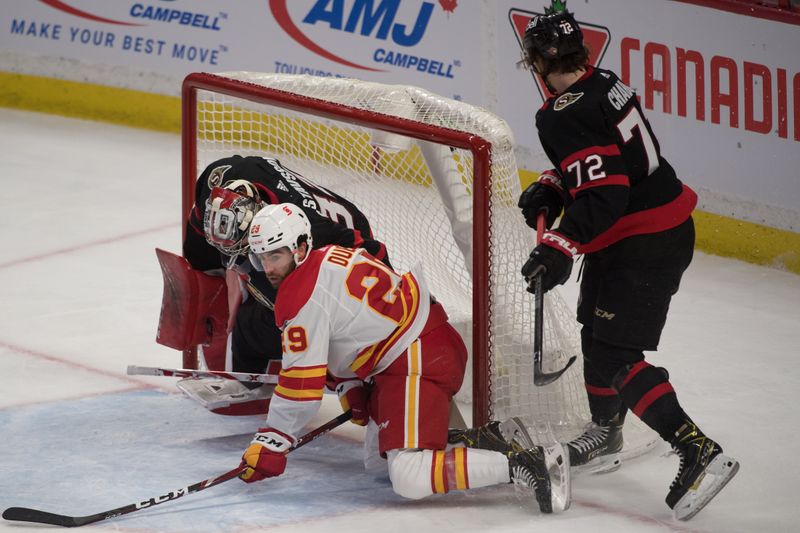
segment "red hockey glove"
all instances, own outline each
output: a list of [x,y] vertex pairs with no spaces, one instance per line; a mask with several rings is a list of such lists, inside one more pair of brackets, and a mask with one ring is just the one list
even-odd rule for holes
[[563,189],[561,185],[561,179],[554,169],[543,171],[538,181],[529,185],[519,198],[518,205],[521,209],[527,225],[536,229],[536,219],[539,211],[544,210],[546,214],[546,228],[551,228],[562,211],[563,205]]
[[273,428],[260,428],[243,454],[241,466],[249,467],[239,477],[244,481],[249,483],[267,478],[281,475],[285,470],[287,460],[286,455],[296,441],[293,437]]
[[336,389],[341,404],[344,411],[351,410],[352,414],[351,422],[358,425],[363,426],[367,425],[369,418],[368,406],[369,391],[365,383],[359,379],[352,379],[338,382]]
[[558,285],[562,284],[569,279],[573,264],[573,256],[578,252],[575,244],[556,232],[545,232],[539,245],[534,248],[529,258],[522,268],[522,274],[528,283],[528,292],[535,293],[534,279],[537,275],[542,274],[542,289],[545,293]]

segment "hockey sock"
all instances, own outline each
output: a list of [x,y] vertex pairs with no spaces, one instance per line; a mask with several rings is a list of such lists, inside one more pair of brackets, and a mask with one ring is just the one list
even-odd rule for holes
[[673,437],[675,432],[687,416],[679,404],[674,390],[669,381],[667,371],[660,367],[655,367],[644,361],[631,365],[626,365],[617,375],[614,380],[614,386],[619,392],[625,403],[637,417],[654,430],[668,443]]
[[[592,420],[598,423],[611,420],[622,410],[622,400],[615,389],[610,386],[609,381],[601,375],[591,358],[594,345],[593,329],[584,325],[581,331],[581,344],[584,357],[584,381]],[[598,358],[601,354],[594,356]]]
[[434,487],[443,487],[444,491],[436,490],[436,492],[447,492],[454,489],[463,490],[510,482],[508,471],[508,461],[505,455],[495,451],[460,448],[454,448],[448,451],[436,450],[432,468],[432,476]]
[[452,490],[463,490],[510,482],[508,459],[504,454],[493,451],[456,447],[449,450],[393,450],[389,452],[389,473],[395,492],[402,496],[415,499],[425,497],[435,493],[446,493]]
[[591,361],[584,359],[584,379],[590,411],[593,420],[598,423],[610,420],[616,416],[622,409],[622,400],[615,389],[608,385],[594,369],[591,365]]

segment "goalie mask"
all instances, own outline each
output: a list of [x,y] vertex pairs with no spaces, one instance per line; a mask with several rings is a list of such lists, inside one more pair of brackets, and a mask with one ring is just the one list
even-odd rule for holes
[[247,238],[249,226],[256,213],[263,205],[256,189],[253,184],[245,180],[237,179],[213,188],[206,204],[204,219],[204,231],[206,239],[210,244],[228,256],[235,256],[247,252],[248,243]]
[[286,247],[293,253],[296,265],[301,264],[305,258],[299,262],[295,253],[302,242],[307,244],[309,249],[313,248],[311,224],[306,214],[296,204],[286,203],[269,205],[260,210],[255,216],[252,222],[248,238],[252,263],[256,264],[259,261],[253,261],[255,255],[267,253]]

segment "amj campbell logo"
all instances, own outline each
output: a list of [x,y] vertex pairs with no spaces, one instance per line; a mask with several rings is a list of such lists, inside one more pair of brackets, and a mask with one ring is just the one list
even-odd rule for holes
[[[401,0],[357,0],[346,3],[339,0],[316,0],[301,22],[308,25],[326,25],[332,30],[372,37],[379,40],[390,41],[399,46],[412,47],[418,44],[425,34],[435,7],[434,2],[421,2],[415,18],[406,20],[398,20],[398,16]],[[288,0],[269,0],[270,11],[278,24],[291,38],[308,50],[326,59],[345,66],[366,71],[385,72],[383,70],[356,63],[333,53],[307,36],[291,18],[288,8]],[[457,6],[457,0],[439,0],[442,9],[447,12],[453,12]]]
[[[220,20],[227,18],[227,13],[219,13],[215,16],[210,14],[167,7],[161,4],[173,2],[176,0],[160,0],[160,4],[144,3],[131,3],[127,14],[134,19],[152,20],[158,22],[169,23],[216,31],[220,30]],[[144,26],[145,24],[109,18],[75,7],[76,0],[70,0],[70,4],[61,0],[39,0],[40,2],[58,10],[80,18],[102,23],[125,26]],[[107,4],[112,8],[119,9],[119,3],[115,4]]]
[[[578,21],[583,34],[584,40],[590,51],[590,64],[596,67],[600,66],[603,57],[610,42],[610,31],[606,27],[590,24],[582,21]],[[532,17],[544,14],[512,8],[509,12],[509,20],[521,51],[525,28]],[[533,77],[543,101],[547,100],[550,94],[540,77],[532,72]]]

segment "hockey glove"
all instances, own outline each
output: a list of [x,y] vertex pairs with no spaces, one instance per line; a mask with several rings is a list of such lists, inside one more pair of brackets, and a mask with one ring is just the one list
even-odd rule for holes
[[351,410],[352,414],[351,422],[357,425],[363,426],[367,425],[369,418],[368,406],[369,390],[364,382],[359,379],[350,379],[352,380],[339,381],[336,386],[336,390],[341,404],[344,411]]
[[542,275],[542,289],[544,293],[558,285],[563,284],[570,276],[573,264],[573,257],[577,252],[576,245],[556,232],[545,232],[539,245],[534,248],[523,267],[521,272],[528,284],[528,292],[535,293],[535,287],[534,281],[537,275]]
[[563,191],[560,178],[553,168],[542,173],[538,181],[529,185],[519,198],[518,205],[521,209],[527,225],[532,228],[536,228],[536,219],[539,211],[544,210],[546,214],[546,228],[551,228],[563,209]]
[[289,435],[272,428],[260,428],[254,437],[249,446],[244,452],[240,466],[248,467],[240,477],[243,481],[249,483],[267,478],[281,475],[285,470],[287,460],[286,455],[295,443],[295,439]]

